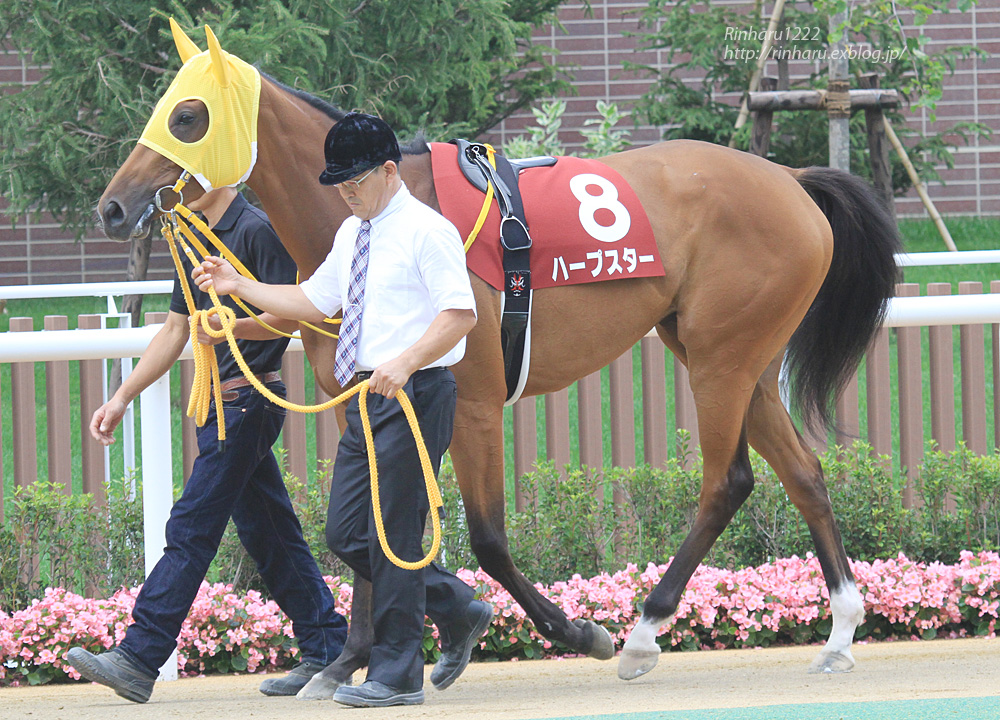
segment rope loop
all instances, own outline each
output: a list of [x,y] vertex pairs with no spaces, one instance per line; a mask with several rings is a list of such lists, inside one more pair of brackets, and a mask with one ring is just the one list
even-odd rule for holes
[[[205,424],[213,399],[217,410],[219,447],[225,447],[225,424],[221,385],[216,354],[212,346],[201,344],[198,339],[198,327],[214,338],[225,338],[231,353],[244,376],[255,389],[276,405],[295,412],[318,413],[348,400],[359,392],[360,410],[368,454],[372,500],[380,545],[387,558],[401,568],[414,570],[426,567],[438,553],[441,543],[440,509],[443,503],[419,424],[407,394],[401,388],[396,395],[411,429],[421,462],[432,517],[433,537],[431,549],[422,560],[415,562],[401,560],[390,548],[385,533],[380,503],[377,465],[373,437],[367,411],[368,379],[337,396],[319,405],[302,405],[291,402],[271,391],[250,368],[242,354],[235,338],[236,315],[233,309],[222,304],[214,288],[208,290],[213,307],[203,310],[196,308],[189,280],[181,264],[178,243],[194,266],[199,263],[185,237],[207,257],[208,253],[179,216],[194,218],[196,227],[217,246],[225,247],[213,232],[184,206],[178,202],[162,221],[162,235],[167,241],[189,313],[190,338],[194,354],[195,374],[186,415],[194,417],[199,428]],[[218,317],[221,329],[217,330],[211,326],[211,316]],[[173,189],[178,193],[185,180],[183,175]],[[242,265],[234,263],[236,269],[245,270]],[[245,307],[239,299],[234,298],[241,307]]]

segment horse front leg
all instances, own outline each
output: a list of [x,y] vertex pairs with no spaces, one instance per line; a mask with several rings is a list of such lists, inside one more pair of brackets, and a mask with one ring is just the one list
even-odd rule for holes
[[298,693],[296,697],[302,700],[322,700],[331,698],[339,686],[351,684],[354,672],[368,665],[373,643],[371,583],[359,576],[354,577],[351,616],[348,635],[343,651],[337,660],[315,675],[310,680]]
[[577,653],[603,660],[613,658],[615,650],[613,640],[606,629],[589,620],[580,619],[570,622],[562,610],[540,594],[515,566],[511,557],[504,525],[505,515],[502,403],[473,398],[463,398],[460,392],[456,413],[455,430],[451,448],[451,456],[462,494],[470,535],[471,546],[482,568],[505,588],[524,610],[539,632],[549,640],[561,642]]
[[659,631],[673,616],[689,580],[716,540],[752,491],[754,483],[743,416],[749,400],[749,392],[739,390],[746,385],[707,372],[691,376],[692,387],[695,393],[704,465],[702,488],[697,515],[691,530],[673,559],[664,575],[644,603],[642,616],[631,632],[622,650],[617,673],[621,679],[631,680],[647,673],[657,664],[661,650],[656,640]]

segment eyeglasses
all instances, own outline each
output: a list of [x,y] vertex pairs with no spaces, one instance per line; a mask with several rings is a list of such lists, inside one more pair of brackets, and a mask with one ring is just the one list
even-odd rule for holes
[[376,171],[379,168],[377,167],[370,170],[358,179],[356,180],[350,180],[339,183],[335,183],[334,186],[339,189],[344,189],[352,191],[357,191],[360,187],[362,182],[370,175]]

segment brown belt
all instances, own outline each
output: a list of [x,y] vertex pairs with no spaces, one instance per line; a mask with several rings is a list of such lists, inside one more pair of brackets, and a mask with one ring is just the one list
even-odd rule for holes
[[[221,387],[222,392],[230,391],[244,387],[251,386],[252,383],[244,377],[235,377],[222,382]],[[265,373],[254,376],[262,383],[267,384],[280,381],[280,373],[276,371]]]

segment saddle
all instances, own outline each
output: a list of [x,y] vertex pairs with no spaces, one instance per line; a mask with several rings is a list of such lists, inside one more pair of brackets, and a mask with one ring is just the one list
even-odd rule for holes
[[554,157],[542,156],[511,161],[500,154],[494,154],[495,168],[490,164],[487,145],[454,139],[453,143],[458,147],[458,163],[464,177],[484,195],[492,185],[500,215],[500,239],[503,250],[504,289],[501,308],[501,343],[507,392],[506,405],[512,404],[519,398],[527,379],[530,361],[530,319],[532,292],[530,262],[531,239],[518,186],[518,175],[522,169],[552,166],[558,161]]

